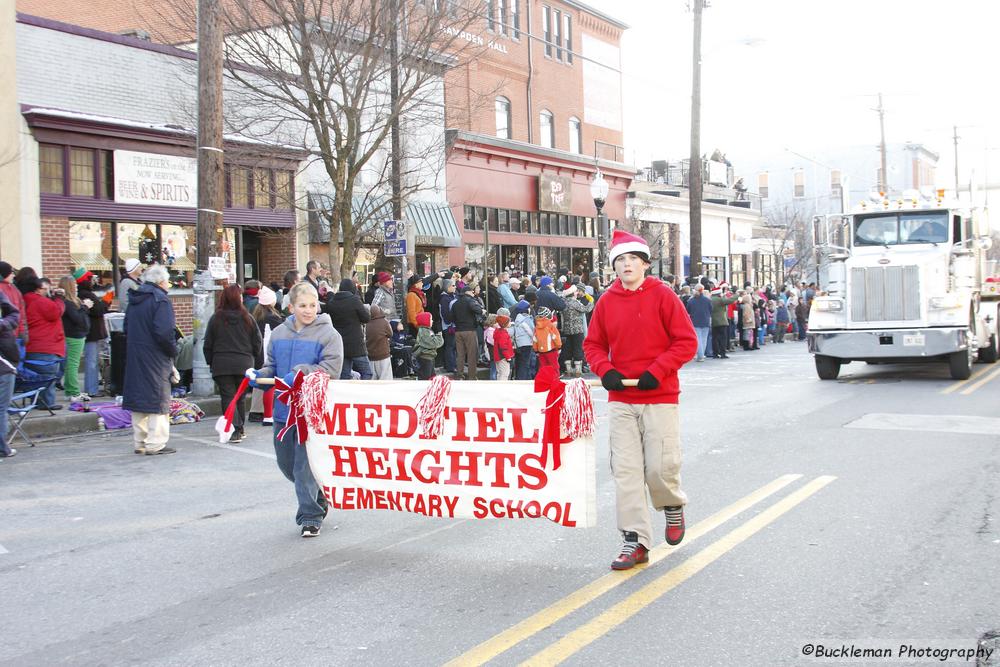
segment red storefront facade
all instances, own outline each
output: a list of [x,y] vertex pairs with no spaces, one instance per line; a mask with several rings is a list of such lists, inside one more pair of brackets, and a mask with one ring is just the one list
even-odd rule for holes
[[625,217],[625,198],[635,170],[621,163],[594,160],[581,155],[505,139],[452,130],[448,132],[447,189],[449,202],[456,220],[460,221],[463,247],[451,249],[450,262],[492,272],[507,270],[528,273],[543,271],[549,274],[568,269],[578,274],[598,270],[600,231],[590,187],[598,167],[610,187],[604,211],[609,219],[609,232]]

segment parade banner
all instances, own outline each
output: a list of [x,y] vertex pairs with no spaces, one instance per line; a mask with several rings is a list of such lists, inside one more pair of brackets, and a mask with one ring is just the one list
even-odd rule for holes
[[[546,421],[545,407],[564,402],[561,381],[547,393],[528,382],[466,382],[457,384],[452,392],[445,381],[443,411],[438,414],[436,438],[424,433],[418,413],[425,397],[443,383],[415,382],[330,381],[321,408],[310,413],[306,444],[310,465],[323,494],[333,510],[386,510],[445,518],[498,519],[544,518],[566,527],[593,527],[596,522],[595,446],[592,434],[555,445],[543,444]],[[559,412],[550,409],[550,420]],[[297,423],[305,427],[305,415]]]

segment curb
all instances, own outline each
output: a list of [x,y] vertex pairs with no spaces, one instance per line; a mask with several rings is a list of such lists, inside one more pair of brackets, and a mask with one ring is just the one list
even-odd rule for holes
[[[38,445],[46,440],[72,435],[85,435],[94,433],[109,434],[124,432],[130,429],[103,430],[99,428],[97,412],[76,412],[65,409],[53,415],[48,414],[44,409],[38,409],[28,416],[22,424],[24,430]],[[189,396],[183,397],[196,405],[205,413],[202,422],[219,416],[223,413],[219,396]],[[13,446],[17,447],[28,447],[19,436]]]

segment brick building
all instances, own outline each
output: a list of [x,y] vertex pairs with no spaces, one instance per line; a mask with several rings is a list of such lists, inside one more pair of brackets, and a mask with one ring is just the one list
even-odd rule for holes
[[600,230],[589,185],[599,167],[610,187],[605,212],[613,225],[625,216],[625,195],[635,171],[623,163],[620,39],[626,25],[575,0],[491,0],[477,33],[470,31],[465,39],[485,46],[477,56],[446,74],[446,111],[449,130],[447,165],[448,200],[457,220],[461,220],[465,250],[451,253],[454,260],[490,270],[553,271],[568,268],[578,272],[596,269],[598,244],[609,232]]
[[[175,287],[170,290],[181,329],[191,330],[191,283],[195,267],[196,177],[195,138],[190,115],[194,108],[194,55],[188,51],[21,14],[16,23],[17,100],[19,104],[20,222],[16,233],[3,240],[2,256],[17,266],[32,266],[53,280],[81,266],[99,275],[106,285],[117,284],[120,269],[129,258],[162,262],[170,269]],[[226,204],[223,230],[218,230],[210,255],[220,257],[234,279],[254,278],[279,282],[285,270],[297,266],[297,214],[294,208],[296,174],[305,152],[233,139],[226,144]],[[59,67],[52,67],[52,54],[60,54]]]

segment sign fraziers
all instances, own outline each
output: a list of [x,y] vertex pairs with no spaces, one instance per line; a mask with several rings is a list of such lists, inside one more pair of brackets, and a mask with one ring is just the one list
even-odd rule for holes
[[545,393],[536,394],[529,383],[511,383],[501,397],[489,383],[464,383],[449,399],[441,435],[435,439],[421,438],[415,407],[428,387],[428,382],[335,382],[328,385],[323,424],[309,433],[306,445],[312,471],[332,509],[345,510],[363,509],[397,511],[446,518],[545,518],[566,527],[590,527],[596,525],[596,490],[595,449],[593,437],[580,438],[562,446],[561,465],[553,470],[551,459],[542,458],[541,438]]
[[115,201],[120,203],[180,207],[197,207],[197,159],[168,155],[114,150],[114,163]]

